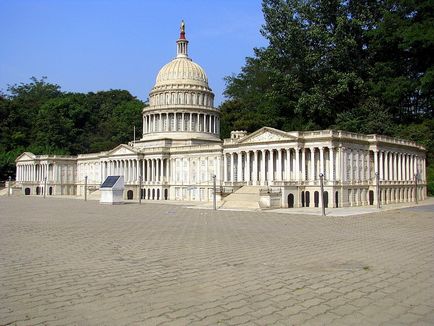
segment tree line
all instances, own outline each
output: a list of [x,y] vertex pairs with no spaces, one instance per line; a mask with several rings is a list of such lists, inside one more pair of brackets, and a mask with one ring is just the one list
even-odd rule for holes
[[29,151],[35,154],[77,154],[103,151],[111,149],[118,145],[133,140],[134,124],[141,130],[142,110],[145,104],[124,90],[114,90],[85,93],[74,93],[61,91],[60,86],[47,82],[45,78],[38,79],[33,77],[30,82],[8,86],[7,94],[0,94],[0,181],[15,175],[15,158],[25,151]]

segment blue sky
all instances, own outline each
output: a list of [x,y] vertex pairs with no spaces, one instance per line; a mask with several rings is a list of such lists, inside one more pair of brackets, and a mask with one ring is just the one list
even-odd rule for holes
[[64,91],[84,92],[115,89],[126,89],[139,98],[145,100],[154,83],[158,70],[176,55],[176,41],[179,35],[179,26],[181,19],[185,20],[190,57],[204,68],[207,73],[210,85],[216,95],[216,105],[223,101],[224,77],[239,72],[245,61],[245,57],[253,55],[253,48],[267,45],[259,31],[263,21],[260,0],[202,0],[180,1],[158,0],[152,1],[140,0],[0,0],[0,30],[2,42],[0,49],[0,90],[5,91],[8,84],[28,82],[30,77],[47,76],[49,82],[59,84]]

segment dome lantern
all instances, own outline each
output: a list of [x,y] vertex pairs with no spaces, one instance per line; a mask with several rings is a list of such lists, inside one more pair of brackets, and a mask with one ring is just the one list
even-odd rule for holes
[[185,37],[185,24],[183,20],[181,21],[180,30],[180,36],[176,43],[177,43],[177,58],[184,57],[184,58],[188,57],[188,41]]

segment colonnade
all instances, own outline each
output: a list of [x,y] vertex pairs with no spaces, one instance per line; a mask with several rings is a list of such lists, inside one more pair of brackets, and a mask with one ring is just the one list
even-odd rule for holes
[[168,169],[169,167],[167,158],[150,158],[148,159],[121,159],[105,160],[101,166],[102,182],[108,175],[123,175],[124,177],[125,183],[138,183],[140,175],[144,178],[141,180],[145,183],[160,183],[166,181],[169,173]]
[[381,150],[372,150],[360,148],[351,148],[328,146],[310,146],[306,147],[279,148],[225,151],[224,156],[224,182],[243,182],[248,184],[263,185],[273,182],[286,181],[297,181],[310,182],[319,180],[321,173],[326,181],[340,181],[348,183],[373,181],[377,171],[382,181],[414,181],[414,174],[418,173],[420,180],[426,181],[425,159],[413,154]]
[[65,169],[65,176],[63,181],[67,182],[69,181],[74,182],[74,168],[75,164],[68,164],[50,163],[45,163],[17,164],[16,175],[16,181],[40,182],[44,181],[45,176],[48,182],[56,182],[61,181],[62,177],[62,170]]
[[424,181],[426,180],[425,159],[413,154],[384,150],[380,150],[378,153],[378,163],[379,161],[378,171],[380,180],[399,181],[409,181],[414,180],[415,174],[418,174],[419,179]]
[[219,135],[220,125],[218,114],[204,113],[195,113],[173,112],[165,112],[163,113],[151,113],[143,115],[143,133],[166,132],[176,131],[177,132],[202,132]]
[[324,174],[325,178],[329,180],[335,180],[337,172],[335,166],[336,157],[338,153],[334,147],[316,147],[302,148],[296,147],[294,148],[277,148],[271,149],[249,150],[225,153],[224,156],[224,181],[231,182],[244,182],[263,185],[267,182],[280,181],[300,181],[315,180],[319,179],[320,173]]

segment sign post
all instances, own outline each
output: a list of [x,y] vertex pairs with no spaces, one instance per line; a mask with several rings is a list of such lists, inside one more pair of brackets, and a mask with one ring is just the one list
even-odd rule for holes
[[322,216],[326,216],[325,210],[324,195],[324,174],[322,173],[319,174],[320,178],[320,184],[321,202],[321,214]]
[[214,210],[218,209],[216,207],[216,175],[214,175],[212,176],[213,182],[213,210]]
[[88,176],[85,176],[84,191],[84,200],[87,201],[87,184]]

